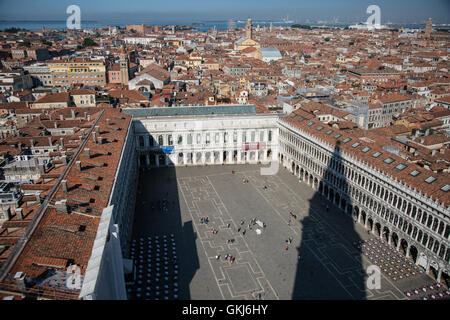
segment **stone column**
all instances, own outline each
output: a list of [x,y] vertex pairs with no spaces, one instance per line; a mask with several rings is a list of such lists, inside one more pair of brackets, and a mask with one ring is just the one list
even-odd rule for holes
[[205,152],[202,152],[201,157],[201,161],[202,165],[205,165],[206,161],[206,156]]
[[146,153],[145,158],[146,166],[149,167],[150,165],[149,155],[147,154]]
[[164,161],[164,165],[167,166],[168,166],[169,160],[169,156],[167,155],[165,155]]
[[159,161],[159,156],[157,153],[155,156],[155,161],[156,167],[159,167],[160,166]]
[[439,268],[437,277],[436,281],[439,282],[441,282],[442,270],[443,269]]
[[263,161],[266,162],[267,162],[268,159],[267,152],[268,154],[268,150],[264,150],[263,153]]
[[222,164],[223,164],[224,152],[225,151],[220,151],[219,154],[219,163]]
[[186,166],[187,162],[187,153],[184,152],[183,155],[183,162]]
[[237,155],[237,162],[240,163],[241,163],[241,159],[242,151],[240,150],[238,150]]
[[227,163],[231,164],[232,162],[233,164],[233,150],[229,150],[231,151],[228,151],[227,156]]

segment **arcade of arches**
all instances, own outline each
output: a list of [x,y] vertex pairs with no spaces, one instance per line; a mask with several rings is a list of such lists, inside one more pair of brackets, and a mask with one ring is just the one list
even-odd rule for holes
[[449,221],[445,217],[445,213],[425,206],[400,190],[396,190],[386,182],[364,170],[353,161],[347,161],[343,155],[341,159],[336,159],[332,148],[315,143],[309,137],[305,137],[288,124],[284,127],[280,120],[279,145],[279,162],[302,181],[310,186],[332,202],[355,221],[361,224],[369,231],[424,268],[428,274],[438,281],[443,281],[448,287],[449,274],[450,248],[449,244],[450,228]]

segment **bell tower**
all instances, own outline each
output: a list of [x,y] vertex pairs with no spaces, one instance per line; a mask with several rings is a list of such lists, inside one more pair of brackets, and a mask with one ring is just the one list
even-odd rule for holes
[[248,39],[252,39],[252,22],[250,18],[247,21],[246,28],[245,26],[246,32],[246,36]]
[[128,60],[127,53],[123,45],[119,56],[120,62],[120,67],[121,83],[124,85],[128,86],[129,74],[128,64]]

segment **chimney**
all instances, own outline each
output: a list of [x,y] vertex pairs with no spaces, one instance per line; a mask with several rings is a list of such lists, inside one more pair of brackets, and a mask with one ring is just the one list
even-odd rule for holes
[[8,222],[10,219],[11,221],[12,215],[10,208],[8,207],[6,211],[7,218]]
[[64,140],[61,136],[60,141],[60,145],[62,149],[64,146]]
[[106,119],[106,122],[109,127],[110,123],[110,119],[108,119],[110,118]]
[[445,152],[445,148],[443,147],[442,146],[439,150],[441,154],[444,154]]
[[91,119],[91,115],[89,115],[91,114],[87,115],[87,121],[89,121],[90,123]]
[[96,132],[93,132],[92,134],[94,143],[98,143],[97,142]]
[[90,158],[90,149],[88,148],[83,149],[85,150],[86,157],[89,158]]
[[64,115],[62,113],[60,116],[60,120],[64,120]]
[[57,212],[66,214],[70,213],[68,212],[67,199],[63,199],[59,201],[57,201],[56,200],[55,205]]
[[84,119],[87,119],[87,112],[84,112]]
[[15,209],[16,215],[20,220],[22,220],[24,219],[23,209],[21,208],[17,208]]
[[22,291],[26,291],[26,285],[25,281],[26,277],[26,274],[22,272],[17,272],[14,277],[14,279],[19,290]]
[[52,143],[52,137],[48,137],[49,145],[49,146],[53,146]]
[[100,135],[99,126],[95,126],[95,131],[98,135],[99,133]]
[[76,166],[79,172],[80,171],[81,172],[82,171],[81,162],[82,161],[76,161]]
[[63,165],[66,165],[67,163],[67,156],[63,156],[62,159]]
[[72,109],[71,110],[72,119],[75,119],[75,111],[76,110]]
[[30,139],[31,146],[33,147],[35,142],[34,143],[34,139]]
[[61,181],[63,192],[66,192],[64,193],[68,192],[67,184],[67,180],[65,179]]
[[39,194],[34,195],[36,196],[36,201],[37,203],[41,203],[41,199]]
[[98,137],[98,142],[99,144],[103,144],[103,138],[102,137]]
[[433,149],[431,154],[433,155],[431,156],[435,156],[436,152],[436,149]]
[[54,127],[55,129],[58,128],[58,125],[56,121],[54,123]]

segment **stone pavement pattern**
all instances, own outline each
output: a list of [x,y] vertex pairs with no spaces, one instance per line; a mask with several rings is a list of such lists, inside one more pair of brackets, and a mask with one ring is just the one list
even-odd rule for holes
[[[405,299],[404,288],[382,274],[381,290],[370,290],[360,285],[368,279],[365,270],[371,263],[353,243],[371,238],[361,225],[355,224],[351,218],[325,200],[321,200],[309,186],[298,182],[297,178],[283,168],[274,176],[262,176],[258,165],[159,168],[145,173],[145,179],[141,179],[143,198],[147,204],[169,197],[168,212],[147,214],[144,220],[141,216],[146,204],[136,209],[135,233],[137,237],[174,232],[178,246],[180,265],[180,281],[186,280],[184,293],[180,287],[180,298],[185,299],[292,299],[294,294],[296,299]],[[182,249],[186,242],[184,226],[188,223],[192,225],[194,250]],[[409,278],[408,287],[421,285],[431,279],[423,276],[416,280]],[[247,226],[254,217],[268,224],[265,230],[253,224],[250,230]],[[183,272],[183,267],[189,259],[198,261],[187,265],[190,274],[186,277]],[[299,274],[303,280],[301,289],[293,287]],[[236,257],[232,264],[223,258],[227,254]],[[200,223],[200,218],[208,216],[209,224]],[[286,244],[287,237],[292,237],[292,243]],[[300,246],[302,264],[298,260]],[[325,210],[326,205],[330,205],[330,213]],[[255,232],[257,228],[263,232],[259,235]],[[234,239],[234,243],[227,243],[227,239]],[[291,210],[297,218],[289,216]],[[217,234],[212,234],[211,230],[217,230]],[[241,226],[241,219],[246,222]]]

